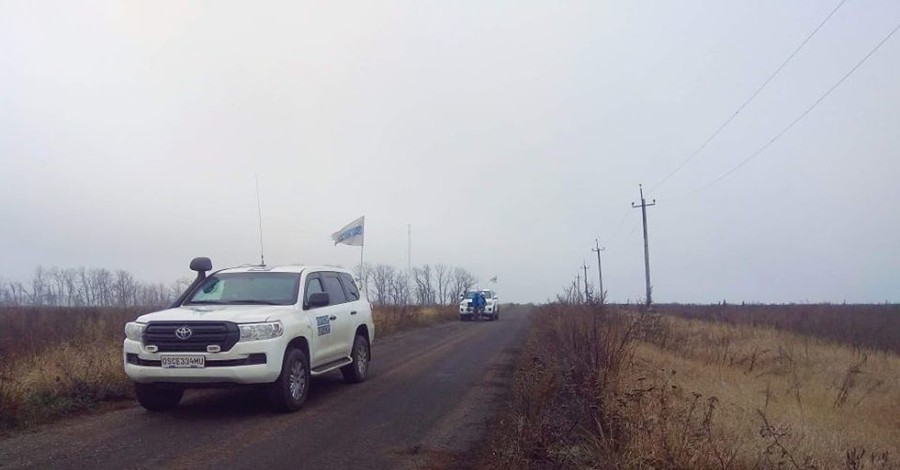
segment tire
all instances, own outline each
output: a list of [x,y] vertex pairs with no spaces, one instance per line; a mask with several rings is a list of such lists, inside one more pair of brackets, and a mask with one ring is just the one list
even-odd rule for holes
[[341,371],[346,382],[351,383],[358,383],[362,382],[366,379],[368,372],[371,356],[370,345],[368,339],[364,336],[359,334],[355,337],[351,354],[352,362],[346,366],[342,367]]
[[183,389],[177,388],[161,388],[152,384],[148,384],[134,383],[134,390],[138,401],[142,407],[151,412],[162,412],[174,409],[179,403],[183,396]]
[[310,376],[309,361],[305,353],[301,349],[291,348],[286,351],[283,362],[281,373],[276,381],[269,385],[268,392],[269,401],[278,411],[291,412],[299,410],[307,398],[310,385]]

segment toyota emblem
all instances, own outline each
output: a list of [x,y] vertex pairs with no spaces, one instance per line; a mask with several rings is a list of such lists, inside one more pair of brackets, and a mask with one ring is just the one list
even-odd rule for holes
[[175,336],[180,339],[185,340],[191,337],[192,335],[192,331],[189,327],[185,326],[184,326],[177,328],[175,331]]

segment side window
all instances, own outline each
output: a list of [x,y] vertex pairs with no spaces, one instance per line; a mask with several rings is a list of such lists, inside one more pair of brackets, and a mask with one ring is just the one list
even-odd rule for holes
[[360,295],[357,287],[354,281],[351,276],[345,273],[340,273],[340,278],[344,286],[348,301],[355,301],[360,299]]
[[306,279],[307,281],[306,286],[304,294],[304,306],[308,303],[310,296],[315,293],[321,293],[325,292],[320,278],[317,276]]
[[343,288],[336,273],[329,273],[324,275],[323,274],[325,291],[329,294],[330,300],[330,304],[333,305],[339,304],[347,302]]

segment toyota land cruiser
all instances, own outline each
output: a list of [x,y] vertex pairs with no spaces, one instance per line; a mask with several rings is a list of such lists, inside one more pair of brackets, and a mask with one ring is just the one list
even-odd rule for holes
[[138,402],[149,411],[165,411],[178,405],[185,389],[236,384],[265,385],[270,402],[283,411],[298,410],[307,398],[311,377],[340,369],[346,381],[353,383],[366,380],[371,356],[371,345],[375,335],[370,304],[362,296],[350,273],[340,268],[303,266],[269,267],[259,266],[224,269],[206,276],[213,266],[208,258],[195,258],[189,266],[198,273],[193,283],[169,309],[144,315],[126,324],[123,351],[125,372],[133,382]]

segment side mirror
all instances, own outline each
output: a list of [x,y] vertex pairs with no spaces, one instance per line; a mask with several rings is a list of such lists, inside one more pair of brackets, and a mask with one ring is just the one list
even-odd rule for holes
[[207,257],[197,257],[193,258],[190,264],[190,269],[199,273],[204,273],[208,271],[212,270],[212,264],[211,260]]
[[330,304],[330,297],[328,293],[322,292],[311,294],[308,300],[307,305],[311,308],[322,307],[326,306]]

